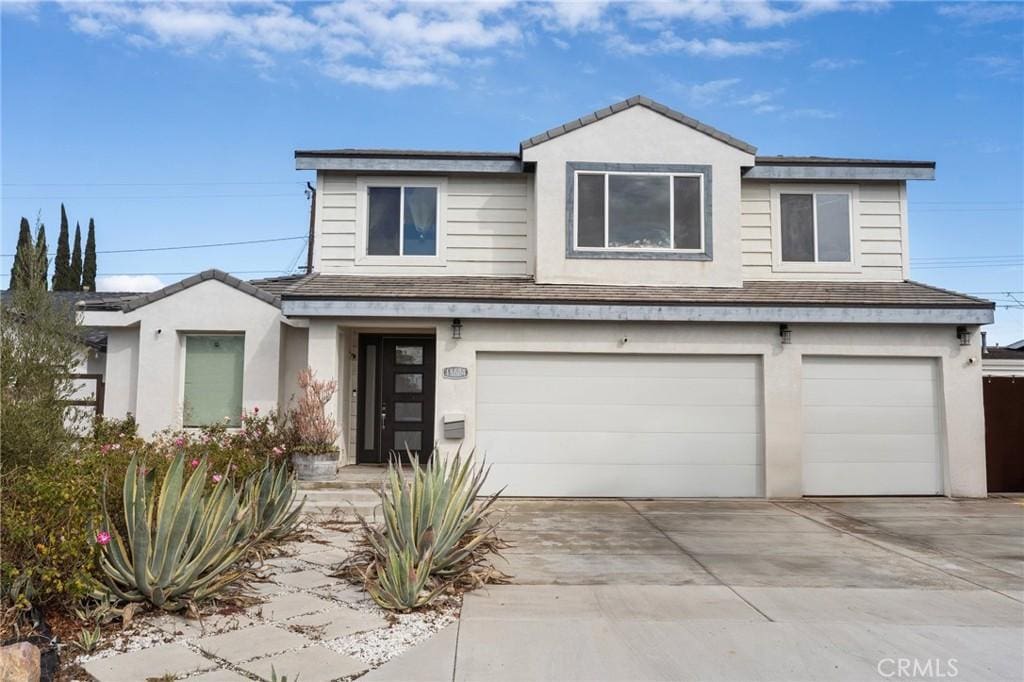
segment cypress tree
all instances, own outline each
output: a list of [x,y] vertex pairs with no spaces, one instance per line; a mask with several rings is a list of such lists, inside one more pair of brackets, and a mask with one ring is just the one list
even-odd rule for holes
[[87,291],[95,291],[96,285],[96,252],[95,231],[94,220],[90,218],[88,227],[81,278],[82,290]]
[[29,287],[36,257],[33,245],[30,227],[27,219],[23,216],[21,219],[16,251],[10,277],[9,290],[23,290]]
[[77,291],[81,291],[81,282],[83,269],[81,235],[80,224],[76,221],[76,230],[74,236],[72,252],[70,263],[70,278],[71,290]]
[[59,291],[72,290],[71,274],[68,220],[63,202],[61,208],[61,220],[55,257],[55,272],[53,278],[53,291]]
[[47,278],[49,261],[47,253],[47,245],[45,231],[45,226],[37,220],[37,232],[35,250],[35,267],[33,270],[33,276],[44,291],[47,289]]

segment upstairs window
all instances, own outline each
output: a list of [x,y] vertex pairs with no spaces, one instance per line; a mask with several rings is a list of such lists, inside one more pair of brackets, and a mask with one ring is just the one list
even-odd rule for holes
[[244,356],[244,334],[218,334],[214,335],[186,335],[185,340],[185,364],[183,426],[194,427],[222,424],[232,427],[239,427],[241,418]]
[[579,251],[589,250],[671,252],[702,252],[705,248],[705,200],[704,173],[581,172],[576,173],[575,249]]
[[834,263],[851,263],[851,198],[849,193],[825,192],[795,193],[783,192],[778,195],[781,220],[781,254],[783,262]]
[[438,188],[419,186],[367,186],[367,256],[436,256],[438,237]]

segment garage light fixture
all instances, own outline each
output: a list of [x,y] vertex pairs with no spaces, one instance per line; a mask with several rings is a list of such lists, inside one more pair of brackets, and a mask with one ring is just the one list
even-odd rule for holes
[[462,335],[462,323],[460,318],[454,318],[451,323],[451,339],[460,339]]
[[966,327],[962,326],[958,326],[956,329],[956,334],[959,341],[960,346],[969,346],[971,343],[971,333]]
[[781,324],[779,327],[779,334],[781,338],[781,344],[790,344],[792,332],[788,324]]

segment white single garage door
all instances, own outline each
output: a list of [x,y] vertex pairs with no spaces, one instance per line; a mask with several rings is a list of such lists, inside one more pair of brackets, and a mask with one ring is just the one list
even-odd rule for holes
[[493,489],[507,484],[506,494],[533,496],[763,496],[761,371],[758,358],[742,356],[622,355],[567,353],[480,353],[477,358],[476,448],[492,466],[489,484]]
[[803,477],[804,493],[810,495],[870,495],[937,494],[942,492],[943,441],[939,421],[939,381],[937,364],[934,360],[919,358],[841,357],[805,357],[803,361],[803,402],[804,406]]

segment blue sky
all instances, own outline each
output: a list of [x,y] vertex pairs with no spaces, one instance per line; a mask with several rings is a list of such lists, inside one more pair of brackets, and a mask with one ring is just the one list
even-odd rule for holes
[[[913,278],[964,292],[982,292],[1004,305],[1024,298],[1024,88],[1024,5],[1016,3],[758,2],[426,3],[181,4],[5,3],[2,14],[2,254],[13,254],[19,218],[40,215],[54,244],[62,199],[73,222],[96,218],[100,251],[302,236],[309,217],[303,187],[313,174],[293,170],[293,149],[349,146],[516,150],[519,140],[633,94],[645,94],[758,146],[761,154],[808,154],[937,160],[938,179],[909,187]],[[301,238],[259,244],[98,256],[106,287],[151,287],[196,271],[213,265],[251,278],[287,272],[304,260]],[[1021,308],[1000,308],[989,338],[1005,343],[1024,336]],[[0,259],[5,286],[11,258]]]

